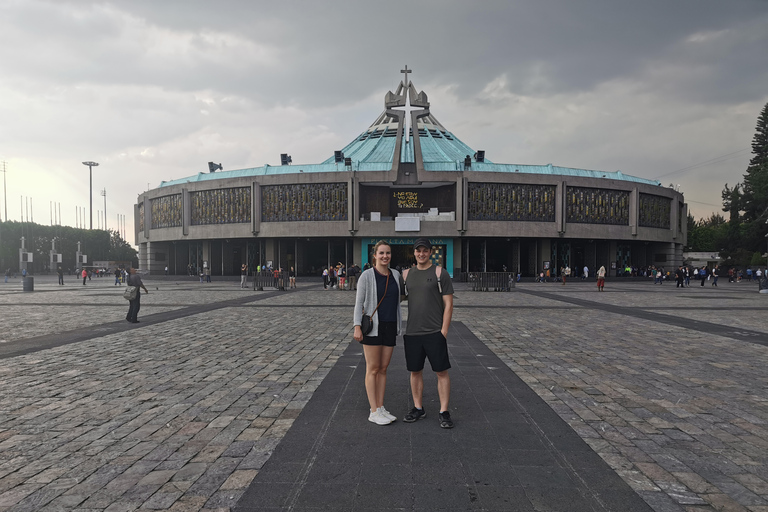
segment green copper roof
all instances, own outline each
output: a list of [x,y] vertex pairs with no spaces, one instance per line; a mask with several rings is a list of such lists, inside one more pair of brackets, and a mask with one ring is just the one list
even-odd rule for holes
[[[395,94],[389,92],[385,102],[406,95],[415,99],[423,116],[417,119],[415,129],[411,128],[406,138],[405,126],[396,115],[400,107],[387,109],[364,131],[342,149],[344,156],[352,160],[352,171],[389,171],[393,164],[398,130],[403,130],[399,162],[415,162],[414,136],[418,136],[421,148],[424,171],[463,171],[465,156],[473,157],[476,152],[444,127],[429,110],[429,105],[423,92],[416,94],[412,82],[401,83]],[[321,163],[312,164],[272,166],[266,165],[259,167],[211,173],[201,173],[185,178],[162,182],[159,187],[164,187],[186,183],[218,180],[230,178],[310,173],[349,172],[343,163],[338,164],[332,156]],[[555,166],[551,164],[541,165],[497,164],[486,159],[482,162],[477,162],[472,159],[472,171],[487,172],[538,174],[602,178],[656,185],[662,185],[659,181],[645,179],[623,174],[619,171],[609,172]]]

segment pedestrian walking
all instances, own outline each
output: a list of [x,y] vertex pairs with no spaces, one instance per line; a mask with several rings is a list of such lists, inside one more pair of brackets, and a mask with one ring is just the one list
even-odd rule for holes
[[706,267],[701,267],[699,274],[701,282],[700,281],[700,286],[704,286],[707,276],[707,271]]
[[[354,327],[354,339],[362,344],[366,363],[365,386],[370,408],[368,420],[379,425],[387,425],[398,419],[384,407],[387,372],[396,343],[397,336],[401,334],[401,323],[402,319],[400,304],[402,281],[400,274],[397,270],[389,268],[391,257],[391,246],[382,240],[375,244],[373,254],[374,266],[361,275],[356,295],[353,319]],[[371,330],[364,335],[362,328],[363,315],[368,315],[372,324]]]
[[427,238],[418,238],[413,247],[416,266],[404,271],[405,288],[408,299],[408,318],[404,342],[407,369],[411,373],[410,382],[414,408],[404,416],[404,422],[413,423],[426,415],[422,400],[423,390],[423,371],[425,360],[429,359],[432,369],[436,374],[440,407],[438,416],[440,428],[453,428],[454,424],[449,411],[450,387],[450,377],[448,371],[451,367],[448,353],[447,336],[451,321],[453,308],[453,286],[449,275],[431,262],[432,244]]
[[291,266],[289,272],[289,287],[292,288],[296,288],[296,274],[295,270],[293,266]]
[[83,267],[81,274],[83,281],[83,286],[87,285],[86,284],[86,281],[88,277],[88,273],[86,269],[84,268]]
[[247,286],[247,279],[248,265],[244,263],[241,266],[241,278],[240,287],[242,288],[246,288]]
[[138,288],[135,299],[129,301],[129,310],[126,319],[129,323],[139,323],[137,316],[140,309],[140,300],[141,292],[140,288],[143,288],[145,293],[149,293],[142,280],[140,275],[136,273],[136,269],[131,267],[127,283],[128,286],[134,286]]

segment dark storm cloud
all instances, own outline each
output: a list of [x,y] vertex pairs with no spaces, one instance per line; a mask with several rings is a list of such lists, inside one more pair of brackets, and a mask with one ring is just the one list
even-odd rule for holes
[[[233,0],[221,2],[91,2],[19,3],[6,20],[32,40],[28,51],[18,53],[17,73],[38,76],[55,75],[58,80],[130,83],[193,91],[207,89],[265,100],[316,105],[331,104],[396,85],[400,68],[406,63],[416,70],[415,83],[454,83],[462,94],[474,95],[496,76],[505,73],[512,93],[541,96],[590,89],[602,82],[633,75],[639,69],[664,63],[695,66],[703,53],[706,69],[690,69],[699,94],[713,100],[738,94],[760,94],[758,85],[768,68],[768,52],[763,51],[768,41],[768,4],[764,1],[665,1],[625,2],[591,1],[568,2],[524,1],[462,2],[258,2]],[[724,31],[710,42],[686,43],[695,34]],[[153,28],[155,35],[134,31],[137,24]],[[212,34],[231,36],[235,41],[206,37]],[[742,78],[736,83],[722,83],[735,75]],[[167,51],[166,44],[179,44],[178,49]],[[707,58],[714,52],[723,56],[718,60]],[[11,58],[7,44],[4,59]],[[686,77],[675,77],[684,86]],[[219,57],[229,51],[227,60]]]

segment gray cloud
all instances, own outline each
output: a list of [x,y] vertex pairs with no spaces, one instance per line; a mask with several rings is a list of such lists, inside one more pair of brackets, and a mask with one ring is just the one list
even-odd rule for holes
[[[0,70],[0,117],[14,122],[0,124],[0,157],[13,163],[9,179],[50,174],[43,182],[80,182],[83,158],[102,159],[99,178],[110,184],[123,179],[134,186],[123,187],[112,208],[128,213],[137,193],[163,179],[174,179],[204,170],[206,160],[219,159],[229,168],[260,166],[287,150],[297,162],[319,162],[367,127],[383,107],[383,94],[397,86],[403,64],[409,64],[415,84],[429,94],[435,115],[465,142],[488,151],[489,158],[499,162],[540,163],[621,171],[651,178],[749,146],[758,113],[768,99],[768,4],[762,0],[647,2],[497,0],[471,3],[456,0],[370,2],[132,1],[24,0],[0,2]],[[706,216],[718,202],[723,183],[740,181],[749,155],[677,174],[695,213]],[[66,188],[65,200],[84,205],[82,190]],[[40,188],[41,203],[62,194]]]

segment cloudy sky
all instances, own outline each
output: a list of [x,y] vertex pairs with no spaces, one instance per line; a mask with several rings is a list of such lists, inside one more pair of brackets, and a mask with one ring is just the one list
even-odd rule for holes
[[93,172],[94,211],[105,209],[99,190],[106,189],[108,226],[116,227],[118,214],[125,216],[128,232],[133,234],[133,205],[140,193],[165,181],[207,171],[207,161],[221,162],[226,170],[279,164],[279,153],[291,153],[294,164],[321,162],[362,132],[382,112],[384,93],[397,87],[404,64],[414,70],[411,79],[430,99],[432,113],[459,138],[494,162],[561,166],[614,171],[680,185],[691,212],[698,218],[720,211],[722,185],[740,182],[749,160],[757,117],[768,100],[768,0],[485,0],[337,1],[153,0],[107,1],[65,0],[0,0],[0,169],[6,165],[8,219],[20,221],[22,198],[31,198],[36,223],[50,224],[50,202],[60,204],[62,225],[75,225],[78,206],[87,214],[89,189],[87,159],[101,163]]

